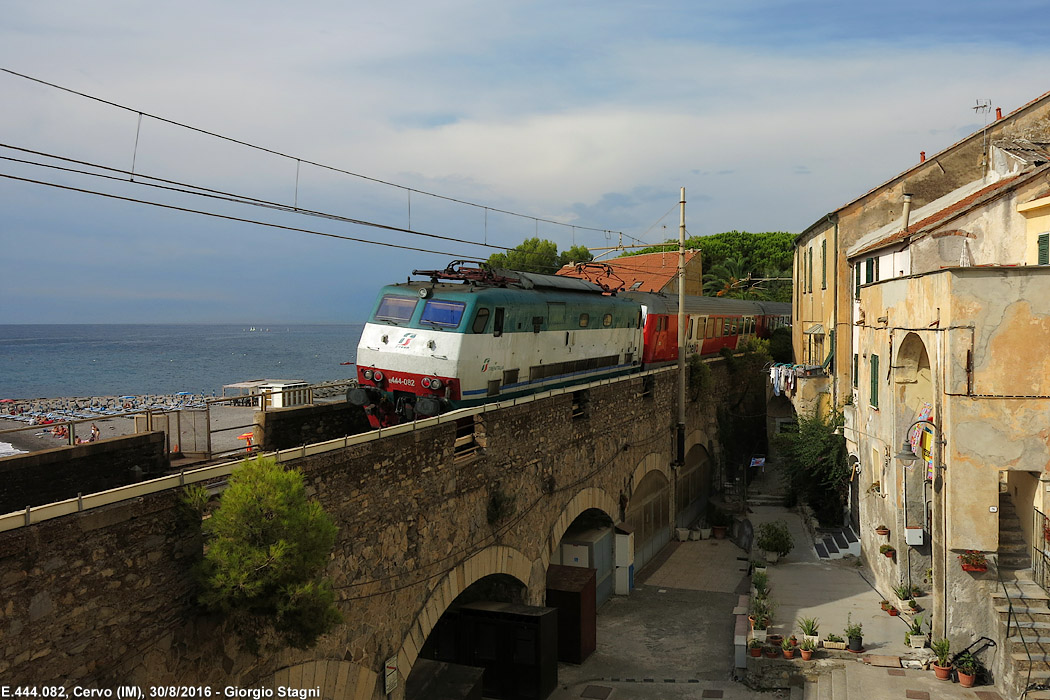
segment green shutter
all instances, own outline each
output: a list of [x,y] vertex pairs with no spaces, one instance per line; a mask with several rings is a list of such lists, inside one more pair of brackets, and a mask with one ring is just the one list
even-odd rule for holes
[[808,247],[808,270],[807,281],[808,293],[813,291],[812,277],[813,279],[813,251],[812,247]]
[[879,385],[878,381],[879,363],[879,356],[872,354],[870,360],[870,405],[878,409],[879,403]]
[[825,238],[822,242],[821,258],[822,266],[822,289],[827,289],[827,262],[826,258],[827,250],[827,242]]
[[861,282],[861,266],[858,262],[855,266],[855,298],[859,301]]
[[875,281],[874,272],[874,266],[875,260],[872,256],[866,259],[866,283],[870,283]]
[[857,388],[858,386],[859,355],[854,353],[853,358],[853,387]]
[[1038,265],[1046,265],[1050,264],[1050,233],[1044,233],[1039,235],[1037,240],[1038,254]]

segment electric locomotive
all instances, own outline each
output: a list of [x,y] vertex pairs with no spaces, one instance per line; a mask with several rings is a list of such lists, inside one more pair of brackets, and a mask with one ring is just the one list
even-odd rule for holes
[[600,285],[574,278],[495,269],[479,264],[456,260],[443,270],[412,271],[431,279],[384,286],[366,323],[357,351],[358,387],[348,392],[348,400],[364,408],[373,426],[381,427],[458,408],[500,400],[630,372],[640,367],[642,344],[641,309],[637,302],[609,294]]

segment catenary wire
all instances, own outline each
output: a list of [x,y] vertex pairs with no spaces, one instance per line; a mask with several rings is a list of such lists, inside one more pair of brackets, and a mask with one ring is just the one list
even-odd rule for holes
[[[510,211],[413,188],[291,155],[269,148],[193,126],[124,105],[5,68],[0,68],[1,72],[138,115],[145,116],[158,121],[279,157],[383,185],[436,198],[454,203],[525,219],[576,229],[606,233],[623,233],[609,229],[582,226]],[[634,240],[638,240],[627,234],[622,234]]]

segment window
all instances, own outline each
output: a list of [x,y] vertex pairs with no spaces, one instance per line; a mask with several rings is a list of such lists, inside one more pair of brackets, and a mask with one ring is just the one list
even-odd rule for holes
[[559,325],[565,322],[565,303],[559,302],[548,302],[548,323],[552,325]]
[[579,327],[584,328],[589,325],[589,314],[585,313],[581,313],[579,317]]
[[613,318],[611,314],[605,314],[603,318],[603,327],[611,327]]
[[494,337],[501,337],[504,329],[504,323],[505,309],[501,307],[496,307],[493,322],[493,333]]
[[462,302],[431,300],[426,302],[425,306],[420,319],[420,322],[443,327],[457,327],[461,320],[466,304]]
[[479,308],[476,313],[474,321],[472,325],[472,332],[476,334],[484,333],[487,326],[489,316],[491,311],[487,308]]
[[1037,254],[1038,256],[1037,265],[1046,265],[1050,264],[1050,233],[1043,233],[1038,236],[1037,241]]
[[859,355],[856,353],[854,353],[853,358],[853,387],[856,388],[858,387],[859,359]]
[[808,292],[812,293],[813,289],[812,278],[813,280],[813,251],[812,247],[808,247],[808,260],[807,283]]
[[879,364],[879,356],[873,354],[870,358],[870,405],[874,408],[878,408],[879,404],[879,384],[878,380]]
[[417,299],[413,297],[405,297],[393,295],[384,295],[375,314],[375,320],[386,320],[400,322],[406,322],[410,320],[416,307]]
[[860,296],[861,278],[861,266],[859,263],[854,266],[855,276],[855,299],[859,300]]
[[821,257],[822,271],[822,289],[827,289],[827,268],[826,264],[827,250],[827,243],[826,239],[822,241]]
[[715,335],[715,319],[709,318],[706,321],[706,338],[713,338]]
[[866,283],[871,283],[879,280],[879,270],[878,259],[874,257],[870,257],[865,260],[866,268]]

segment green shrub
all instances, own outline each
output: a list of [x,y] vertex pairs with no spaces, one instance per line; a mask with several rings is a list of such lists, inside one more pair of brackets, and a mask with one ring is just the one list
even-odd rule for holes
[[759,525],[755,541],[756,546],[768,552],[774,552],[782,556],[787,555],[795,546],[786,522],[780,520]]

